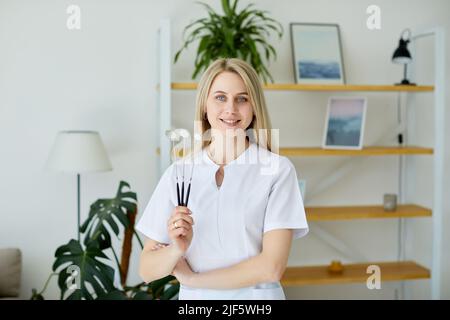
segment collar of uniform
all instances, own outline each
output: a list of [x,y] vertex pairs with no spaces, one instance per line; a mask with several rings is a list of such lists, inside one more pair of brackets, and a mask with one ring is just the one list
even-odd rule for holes
[[[226,165],[224,166],[224,170],[225,169],[237,164],[247,164],[254,163],[257,158],[256,159],[257,153],[257,146],[254,142],[250,142],[250,144],[248,148],[243,152],[235,159],[231,161]],[[209,157],[209,156],[205,146],[202,151],[203,155],[203,159],[205,163],[212,166],[213,168],[217,169],[221,166],[217,164]]]

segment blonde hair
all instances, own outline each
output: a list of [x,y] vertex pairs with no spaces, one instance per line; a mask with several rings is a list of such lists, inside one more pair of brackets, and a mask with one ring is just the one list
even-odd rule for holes
[[[244,83],[250,98],[250,102],[252,106],[254,116],[252,122],[246,130],[252,128],[255,135],[255,139],[257,144],[271,151],[272,147],[271,135],[267,133],[272,129],[269,118],[262,86],[259,78],[254,68],[241,59],[233,58],[221,58],[214,61],[203,74],[198,85],[196,100],[196,106],[195,123],[200,124],[197,129],[202,136],[207,130],[212,129],[206,115],[206,104],[210,89],[215,78],[222,72],[233,72],[240,76]],[[212,141],[202,141],[202,148],[206,147]]]

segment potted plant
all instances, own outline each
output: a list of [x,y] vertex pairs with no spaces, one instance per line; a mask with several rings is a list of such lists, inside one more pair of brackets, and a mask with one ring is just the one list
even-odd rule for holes
[[[43,294],[51,278],[57,276],[61,299],[81,300],[106,299],[122,300],[129,299],[144,300],[157,299],[171,299],[179,292],[179,284],[172,275],[147,284],[143,282],[132,286],[127,285],[128,266],[131,253],[133,237],[136,237],[142,250],[143,244],[134,227],[137,210],[137,200],[136,193],[122,190],[130,185],[126,182],[120,181],[119,187],[116,196],[110,199],[99,199],[90,206],[89,216],[80,228],[80,232],[84,235],[83,243],[72,239],[66,244],[61,246],[56,250],[53,270],[43,288],[39,293],[36,289],[32,290],[32,300],[44,300]],[[112,243],[112,233],[118,238],[120,231],[122,225],[124,235],[120,262]],[[114,283],[116,273],[120,278],[120,285]],[[107,253],[113,256],[113,260],[108,257]]]
[[263,52],[268,62],[272,57],[276,60],[276,52],[273,46],[266,41],[267,36],[274,32],[281,38],[283,34],[283,29],[281,24],[268,16],[268,12],[259,10],[253,9],[254,4],[249,4],[242,10],[238,12],[237,7],[239,0],[221,0],[223,14],[218,14],[206,3],[198,2],[205,7],[208,13],[208,17],[196,20],[185,27],[183,33],[184,43],[181,48],[177,51],[174,60],[176,64],[182,51],[188,47],[194,41],[199,40],[195,62],[195,69],[191,79],[195,79],[198,74],[206,69],[212,61],[218,58],[240,58],[250,63],[266,83],[269,78],[273,83],[273,79],[263,61],[260,52]]

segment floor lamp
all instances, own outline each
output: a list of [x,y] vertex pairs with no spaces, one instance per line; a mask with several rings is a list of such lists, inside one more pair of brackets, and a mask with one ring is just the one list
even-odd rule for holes
[[78,241],[80,241],[80,173],[107,171],[113,170],[105,148],[98,132],[92,131],[62,131],[57,134],[56,139],[52,148],[45,168],[52,171],[70,173],[75,173],[77,176],[77,234]]

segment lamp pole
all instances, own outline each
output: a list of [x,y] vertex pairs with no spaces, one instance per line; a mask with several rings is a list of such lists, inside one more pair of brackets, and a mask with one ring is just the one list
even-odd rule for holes
[[78,242],[80,242],[80,175],[81,174],[77,173],[77,234]]

